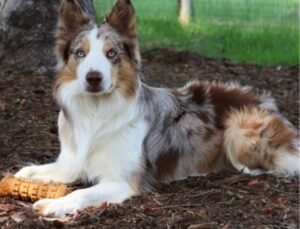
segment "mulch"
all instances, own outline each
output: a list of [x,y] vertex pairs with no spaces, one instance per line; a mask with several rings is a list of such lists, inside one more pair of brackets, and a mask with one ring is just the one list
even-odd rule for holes
[[[207,228],[299,228],[299,178],[281,178],[270,175],[250,176],[236,172],[220,171],[203,177],[191,177],[185,180],[160,185],[157,191],[133,198],[127,201],[122,205],[112,205],[101,208],[90,208],[71,216],[64,220],[42,217],[31,209],[31,203],[21,201],[15,198],[7,197],[0,197],[0,228],[62,228],[66,227],[91,228]],[[24,75],[6,75],[0,77],[0,172],[15,172],[20,168],[28,163],[47,163],[52,161],[56,158],[59,151],[59,142],[57,136],[57,119],[58,109],[52,97],[52,88],[53,78],[44,76]],[[299,127],[299,66],[290,67],[274,66],[258,66],[246,64],[235,64],[225,60],[216,60],[202,57],[196,54],[185,52],[176,52],[166,49],[162,50],[158,49],[144,54],[143,64],[145,73],[144,80],[153,86],[172,87],[182,86],[186,82],[193,79],[228,82],[233,81],[252,86],[258,92],[270,91],[277,100],[279,109],[295,126]]]

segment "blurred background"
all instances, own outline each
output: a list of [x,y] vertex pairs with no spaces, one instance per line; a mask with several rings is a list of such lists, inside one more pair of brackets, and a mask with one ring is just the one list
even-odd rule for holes
[[[190,24],[183,26],[179,21],[180,8],[184,7],[180,0],[133,0],[138,19],[139,38],[141,47],[143,51],[164,47],[169,47],[176,50],[183,50],[196,52],[207,57],[220,58],[225,58],[237,63],[244,62],[260,65],[282,65],[289,66],[299,64],[299,0],[188,0],[191,8],[190,13],[191,17]],[[97,17],[100,22],[113,6],[114,0],[94,0]]]

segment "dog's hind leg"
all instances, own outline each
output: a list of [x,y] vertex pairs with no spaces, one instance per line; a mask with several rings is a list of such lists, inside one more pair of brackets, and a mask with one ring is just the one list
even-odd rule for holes
[[225,121],[224,144],[224,148],[228,159],[235,168],[246,173],[257,174],[264,172],[273,173],[279,175],[290,176],[299,174],[300,168],[300,157],[298,136],[297,132],[289,122],[277,113],[257,108],[248,108],[246,107],[240,110],[232,110]]
[[56,162],[51,163],[43,165],[33,165],[25,167],[15,174],[16,177],[21,177],[26,179],[30,179],[44,182],[55,181],[53,182],[67,183],[71,183],[77,180],[80,175],[80,171],[76,168],[72,168],[73,163],[75,159],[75,148],[76,148],[72,132],[66,119],[62,111],[61,110],[59,117],[58,123],[59,129],[59,136],[61,144],[61,151],[58,158]]

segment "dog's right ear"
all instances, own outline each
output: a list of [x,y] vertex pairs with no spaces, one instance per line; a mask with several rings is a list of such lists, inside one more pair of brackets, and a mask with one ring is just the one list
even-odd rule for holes
[[81,27],[90,23],[91,19],[86,15],[77,1],[78,0],[63,0],[59,12],[59,17],[57,34],[56,49],[56,53],[58,60],[58,68],[63,62],[67,62],[69,54],[70,43],[80,30]]

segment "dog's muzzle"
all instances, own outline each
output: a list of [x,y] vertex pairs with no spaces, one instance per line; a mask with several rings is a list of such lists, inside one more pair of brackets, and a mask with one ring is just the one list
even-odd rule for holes
[[103,75],[100,72],[96,71],[91,71],[86,74],[87,87],[87,91],[93,93],[100,92],[102,89],[101,84],[103,79]]

